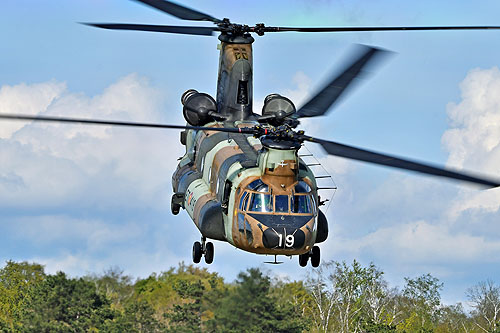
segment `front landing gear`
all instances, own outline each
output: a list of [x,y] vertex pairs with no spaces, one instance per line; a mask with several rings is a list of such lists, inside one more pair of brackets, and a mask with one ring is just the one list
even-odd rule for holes
[[177,215],[182,207],[184,198],[184,194],[180,193],[174,193],[171,200],[171,211],[173,215]]
[[204,255],[205,259],[205,263],[210,264],[213,262],[214,254],[214,248],[213,243],[209,242],[206,242],[206,238],[202,236],[201,243],[197,241],[193,244],[192,256],[193,260],[194,263],[198,263],[201,261],[201,257]]
[[211,264],[213,262],[214,254],[214,248],[213,243],[209,242],[207,242],[205,248],[205,261],[207,264]]
[[318,267],[320,263],[320,249],[318,246],[314,246],[309,252],[299,255],[299,264],[302,268],[306,266],[309,259],[310,257],[312,267]]

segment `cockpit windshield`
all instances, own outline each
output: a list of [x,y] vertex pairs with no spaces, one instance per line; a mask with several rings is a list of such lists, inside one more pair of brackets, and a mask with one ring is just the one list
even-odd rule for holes
[[306,195],[295,195],[291,197],[291,212],[294,213],[312,213],[312,210],[310,196]]
[[285,195],[276,195],[274,196],[275,202],[275,211],[278,213],[288,213],[288,208],[289,196]]
[[272,198],[270,194],[260,193],[253,193],[249,208],[248,209],[249,211],[260,212],[271,212],[273,211],[272,202]]
[[310,215],[314,214],[314,203],[311,192],[311,189],[307,183],[301,181],[296,185],[292,195],[275,195],[270,192],[269,187],[259,179],[257,179],[248,185],[240,200],[239,206],[240,210],[249,212],[268,213],[291,214],[306,214]]

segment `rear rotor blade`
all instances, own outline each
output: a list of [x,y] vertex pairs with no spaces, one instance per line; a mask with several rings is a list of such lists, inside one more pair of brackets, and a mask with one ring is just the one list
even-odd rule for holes
[[292,117],[297,118],[312,117],[324,115],[328,110],[346,90],[350,86],[352,85],[353,80],[359,76],[367,66],[371,62],[378,56],[388,52],[383,50],[371,47],[360,45],[360,53],[350,65],[340,74],[329,81],[323,88],[295,113]]
[[381,31],[418,31],[441,30],[479,30],[500,29],[500,26],[395,26],[391,27],[264,27],[262,32],[358,32]]
[[367,150],[330,141],[310,137],[306,137],[307,141],[315,142],[320,144],[328,154],[347,158],[401,169],[413,171],[421,173],[470,182],[483,185],[490,187],[496,187],[500,186],[500,180],[493,180],[481,177],[477,177],[466,173],[453,171],[439,167],[413,161],[406,159]]
[[157,25],[137,24],[128,24],[106,23],[82,23],[89,26],[91,26],[105,29],[118,30],[126,30],[143,31],[156,32],[169,33],[212,36],[213,32],[220,30],[216,27],[202,27],[180,26]]
[[148,123],[132,122],[120,121],[98,120],[78,118],[57,117],[49,116],[37,116],[14,114],[0,114],[0,119],[27,121],[55,122],[58,123],[72,123],[88,125],[107,125],[116,126],[137,127],[150,128],[173,129],[181,129],[204,130],[234,133],[254,134],[254,128],[227,128],[213,127],[191,126],[176,125],[164,124]]
[[169,14],[181,19],[185,20],[206,21],[210,21],[216,23],[222,22],[220,20],[215,18],[209,15],[174,3],[169,1],[163,0],[135,0],[144,4],[155,8]]

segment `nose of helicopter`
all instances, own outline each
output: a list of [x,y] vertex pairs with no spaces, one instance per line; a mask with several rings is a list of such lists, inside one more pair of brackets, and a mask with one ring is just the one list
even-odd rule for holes
[[273,215],[267,214],[254,214],[250,213],[249,216],[256,220],[258,228],[262,231],[262,245],[268,249],[277,249],[298,250],[303,248],[306,244],[306,238],[311,239],[305,236],[312,234],[312,229],[307,225],[313,218],[313,216]]

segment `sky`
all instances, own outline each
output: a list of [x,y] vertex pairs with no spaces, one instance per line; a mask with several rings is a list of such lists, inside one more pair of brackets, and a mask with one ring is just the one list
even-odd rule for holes
[[[176,266],[180,261],[191,262],[191,244],[201,237],[185,211],[174,217],[170,212],[171,176],[183,151],[178,131],[79,126],[1,121],[0,126],[0,260],[34,261],[45,265],[48,272],[64,271],[73,276],[101,272],[114,265],[136,278]],[[500,178],[500,31],[437,32],[321,33],[279,33],[257,37],[254,46],[254,110],[258,113],[267,94],[276,92],[289,97],[298,106],[349,59],[356,42],[393,51],[391,56],[323,118],[304,121],[301,126],[309,135]],[[111,22],[186,25],[207,25],[182,21],[130,0],[84,0],[62,1],[4,0],[0,6],[0,112],[184,124],[180,97],[185,90],[193,88],[215,96],[218,57],[216,37],[189,36],[101,30],[82,25],[76,22]],[[330,229],[329,239],[320,245],[323,260],[374,262],[392,285],[402,286],[405,278],[430,273],[445,283],[442,295],[444,303],[466,302],[466,289],[487,278],[499,283],[500,217],[500,189],[486,190],[460,183],[325,156],[317,146],[306,145],[324,167],[338,187],[327,211]],[[229,17],[233,22],[285,26],[499,25],[497,17],[499,1],[458,2],[440,1],[399,2],[387,0],[367,1],[291,0],[263,1],[189,0],[181,3],[219,18]],[[244,269],[260,266],[274,276],[300,280],[313,268],[299,268],[297,258],[284,258],[282,265],[272,266],[262,263],[270,259],[238,250],[228,244],[216,241],[213,265],[199,264],[231,281]]]

